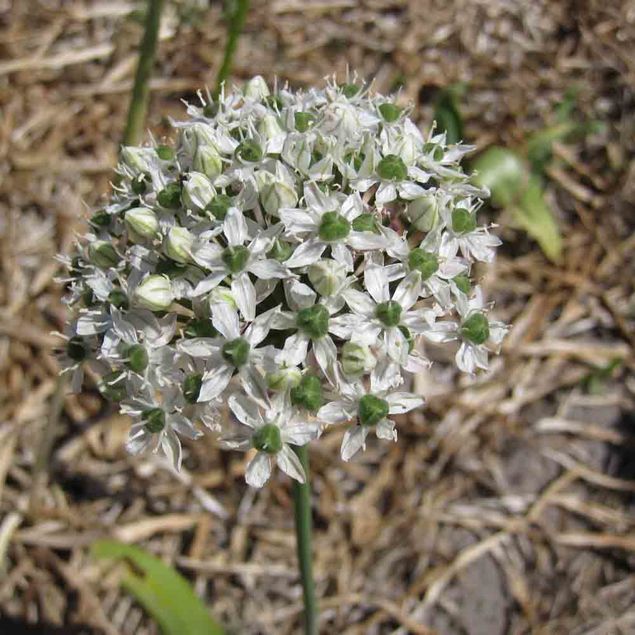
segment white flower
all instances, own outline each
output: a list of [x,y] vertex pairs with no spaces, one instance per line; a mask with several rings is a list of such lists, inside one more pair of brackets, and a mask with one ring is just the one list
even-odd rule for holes
[[397,414],[402,414],[421,406],[424,399],[414,394],[393,390],[401,379],[393,365],[385,362],[376,366],[370,377],[370,388],[367,392],[360,382],[351,383],[341,379],[339,384],[341,398],[325,405],[317,413],[319,419],[331,424],[343,423],[356,418],[357,424],[347,429],[341,447],[342,460],[347,461],[356,453],[365,446],[366,439],[370,431],[374,430],[377,438],[396,441],[397,435],[394,422],[387,416]]
[[152,311],[163,311],[168,309],[174,300],[174,296],[172,290],[170,280],[166,275],[150,275],[143,280],[135,290],[134,297],[137,304]]
[[303,466],[289,445],[303,446],[318,435],[317,426],[295,419],[292,410],[284,401],[279,399],[275,403],[257,402],[244,395],[234,394],[228,398],[229,406],[239,422],[245,426],[244,430],[221,438],[221,443],[225,448],[247,451],[254,448],[256,452],[247,465],[245,476],[247,483],[254,487],[262,487],[271,476],[273,460],[277,463],[278,467],[289,476],[302,483],[306,481]]

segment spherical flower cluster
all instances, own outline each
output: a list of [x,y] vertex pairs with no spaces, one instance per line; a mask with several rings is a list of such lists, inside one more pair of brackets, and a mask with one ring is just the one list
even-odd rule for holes
[[[151,449],[165,453],[178,469],[181,462],[181,437],[196,439],[203,425],[215,431],[222,447],[253,452],[245,474],[249,484],[262,487],[276,464],[295,480],[304,480],[303,468],[290,446],[307,444],[331,424],[347,425],[340,453],[345,461],[364,448],[369,432],[386,441],[397,437],[393,416],[419,407],[424,400],[401,389],[406,377],[430,365],[422,350],[424,343],[457,341],[456,365],[465,373],[488,367],[488,351],[499,346],[506,327],[490,318],[480,290],[469,277],[474,261],[490,262],[500,241],[476,221],[482,193],[458,165],[468,146],[447,146],[443,134],[423,136],[403,108],[363,85],[329,83],[325,89],[294,92],[284,88],[271,92],[262,78],[256,77],[243,88],[188,108],[189,120],[173,123],[179,135],[174,146],[123,147],[114,196],[109,204],[95,213],[68,266],[68,304],[76,310],[65,335],[64,365],[78,391],[87,363],[100,376],[99,389],[133,419],[127,446],[132,454]],[[232,415],[219,416],[226,404]]]

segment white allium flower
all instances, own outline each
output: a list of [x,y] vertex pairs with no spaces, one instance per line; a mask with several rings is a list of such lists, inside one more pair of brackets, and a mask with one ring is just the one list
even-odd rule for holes
[[269,478],[274,462],[293,479],[304,480],[304,472],[292,448],[312,441],[330,424],[349,424],[341,453],[346,461],[365,446],[370,430],[381,439],[396,440],[395,416],[422,405],[422,397],[399,390],[408,375],[429,367],[424,342],[455,342],[457,368],[470,374],[487,367],[489,353],[499,348],[507,327],[490,316],[481,291],[470,277],[474,261],[491,262],[500,240],[477,222],[483,191],[471,184],[459,163],[469,146],[447,145],[443,134],[422,134],[409,117],[410,110],[358,83],[339,85],[333,80],[323,89],[293,92],[287,86],[273,90],[258,76],[241,90],[223,91],[217,101],[188,105],[186,121],[173,122],[177,138],[173,145],[123,148],[113,198],[94,215],[74,254],[59,258],[68,268],[66,302],[73,311],[60,358],[74,390],[80,390],[87,364],[99,376],[98,387],[106,398],[116,401],[133,422],[127,446],[131,452],[160,451],[179,467],[182,439],[196,439],[204,427],[216,431],[222,447],[252,452],[246,471],[247,483],[260,487]]

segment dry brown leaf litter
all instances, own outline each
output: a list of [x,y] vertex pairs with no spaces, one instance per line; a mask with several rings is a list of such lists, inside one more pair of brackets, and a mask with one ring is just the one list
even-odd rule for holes
[[[634,150],[635,6],[620,1],[400,0],[255,0],[236,58],[236,79],[259,73],[301,86],[320,82],[325,75],[355,68],[384,92],[401,83],[403,100],[414,100],[423,123],[429,121],[435,89],[457,81],[468,82],[466,136],[482,147],[492,143],[519,145],[527,133],[549,122],[554,104],[575,84],[582,114],[607,122],[607,131],[572,146],[557,147],[547,196],[565,233],[565,260],[561,266],[549,265],[530,241],[498,217],[505,245],[495,266],[482,271],[499,316],[514,324],[501,357],[476,381],[456,377],[439,364],[432,375],[416,379],[428,402],[426,410],[400,422],[400,441],[393,446],[373,444],[359,460],[345,465],[337,458],[341,432],[333,431],[312,449],[316,527],[316,565],[324,633],[617,634],[635,630],[633,556],[635,550],[633,393],[635,172]],[[279,479],[259,493],[244,487],[242,457],[217,451],[209,441],[191,445],[184,471],[177,477],[160,461],[129,459],[122,449],[128,423],[101,401],[92,385],[81,396],[58,396],[50,332],[61,328],[64,318],[52,255],[69,249],[87,208],[104,199],[121,134],[140,30],[134,2],[49,2],[0,3],[0,562],[0,614],[22,621],[98,633],[156,633],[156,628],[117,586],[117,574],[88,559],[87,548],[96,537],[107,535],[142,545],[180,567],[224,623],[236,633],[298,634],[302,603],[295,562],[289,482]],[[172,3],[163,24],[149,125],[155,136],[169,135],[168,116],[179,117],[199,86],[213,83],[225,36],[219,3]],[[599,394],[588,394],[582,386],[593,366],[606,366],[615,356],[625,360]],[[448,352],[431,348],[429,353],[442,363]]]

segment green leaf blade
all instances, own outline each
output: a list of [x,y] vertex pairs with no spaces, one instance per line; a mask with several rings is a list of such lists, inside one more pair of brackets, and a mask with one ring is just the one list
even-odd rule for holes
[[210,615],[205,606],[193,591],[186,579],[173,569],[158,559],[137,547],[110,540],[101,540],[93,544],[92,551],[93,556],[99,559],[109,559],[125,562],[127,570],[122,580],[122,586],[134,596],[137,600],[158,623],[164,635],[224,635],[224,630]]

